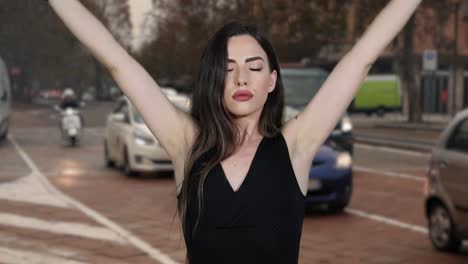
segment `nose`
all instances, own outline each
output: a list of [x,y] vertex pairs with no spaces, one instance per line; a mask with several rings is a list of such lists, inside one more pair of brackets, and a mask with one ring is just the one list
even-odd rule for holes
[[246,86],[247,84],[247,75],[241,68],[239,71],[238,69],[235,80],[235,84],[239,87],[242,86]]
[[238,80],[237,82],[237,86],[246,86],[247,84],[247,82],[243,80]]

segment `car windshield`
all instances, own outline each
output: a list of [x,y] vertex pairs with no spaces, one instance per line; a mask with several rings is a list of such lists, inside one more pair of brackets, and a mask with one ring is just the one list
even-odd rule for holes
[[[323,83],[326,79],[328,74],[324,71],[320,69],[287,69],[282,71],[282,79],[285,90],[285,104],[300,111],[306,106],[319,90]],[[340,129],[341,125],[341,119],[337,123],[335,129]]]
[[311,99],[317,92],[326,78],[326,74],[293,74],[283,73],[282,78],[285,89],[285,98],[286,104],[295,108],[301,109],[306,106]]
[[[189,110],[190,102],[191,101],[186,98],[181,98],[175,98],[170,101],[175,105],[175,106],[183,111],[188,112]],[[144,123],[144,121],[141,115],[136,109],[137,108],[133,107],[133,117],[135,122],[138,123]]]
[[138,123],[144,123],[144,121],[139,112],[135,109],[133,111],[133,117],[135,122]]

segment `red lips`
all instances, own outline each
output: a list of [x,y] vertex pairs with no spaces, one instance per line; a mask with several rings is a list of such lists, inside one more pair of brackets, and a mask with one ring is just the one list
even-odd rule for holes
[[243,91],[238,91],[231,97],[235,100],[240,101],[245,101],[250,100],[253,96],[254,95],[250,92],[246,90],[241,90]]

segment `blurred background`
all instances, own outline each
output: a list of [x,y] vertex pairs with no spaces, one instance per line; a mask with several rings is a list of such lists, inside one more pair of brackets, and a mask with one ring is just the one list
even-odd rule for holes
[[[176,210],[177,201],[171,160],[133,105],[122,93],[110,75],[70,33],[43,0],[0,0],[0,263],[162,263],[167,264],[184,263],[186,254]],[[310,168],[299,263],[468,263],[468,81],[468,0],[425,0],[406,26],[378,58],[354,99],[315,156]],[[237,20],[257,24],[270,38],[279,58],[285,90],[285,118],[292,118],[310,101],[333,68],[359,38],[388,0],[99,0],[80,0],[109,29],[116,39],[158,82],[167,98],[180,109],[189,111],[192,82],[202,51],[210,36],[226,22]]]
[[[141,62],[154,78],[163,86],[171,86],[182,92],[189,93],[191,80],[207,38],[224,23],[235,19],[255,23],[270,36],[282,65],[300,67],[318,67],[330,71],[363,32],[366,27],[387,1],[377,0],[288,1],[282,0],[263,1],[251,0],[220,1],[156,0],[82,0],[85,5],[106,25],[120,43]],[[401,81],[401,111],[413,121],[421,120],[421,112],[454,113],[468,106],[468,4],[461,0],[426,0],[404,30],[384,52],[373,66],[370,74],[396,74]],[[0,33],[0,54],[8,66],[13,85],[12,89],[14,100],[30,101],[39,96],[56,96],[66,87],[71,87],[80,93],[97,100],[107,100],[119,90],[106,72],[64,27],[49,7],[40,1],[28,0],[17,1],[1,0],[0,15],[2,22]],[[425,50],[430,57],[435,56],[437,65],[431,69],[424,68],[423,61]]]

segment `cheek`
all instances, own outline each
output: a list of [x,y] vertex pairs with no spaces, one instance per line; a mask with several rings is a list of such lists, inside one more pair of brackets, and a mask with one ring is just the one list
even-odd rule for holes
[[269,88],[270,84],[270,76],[268,75],[264,76],[262,76],[254,81],[256,82],[254,84],[253,82],[253,87],[256,91],[258,94],[258,92],[263,93],[268,93]]

